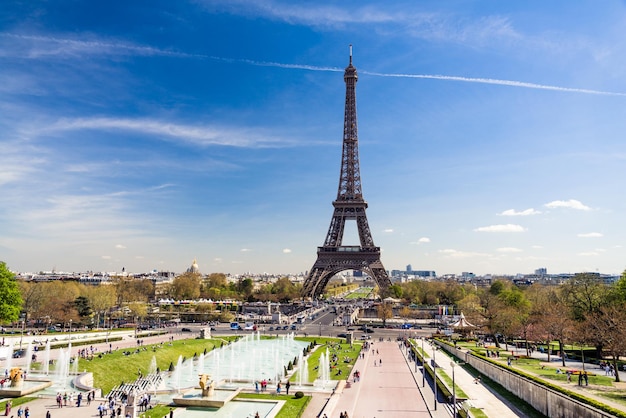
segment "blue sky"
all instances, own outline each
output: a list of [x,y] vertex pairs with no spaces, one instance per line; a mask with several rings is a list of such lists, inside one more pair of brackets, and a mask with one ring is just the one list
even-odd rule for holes
[[[0,257],[13,270],[111,271],[184,270],[196,257],[202,272],[299,273],[310,269],[327,232],[339,179],[345,85],[342,79],[351,43],[359,76],[357,88],[361,174],[371,230],[386,269],[412,268],[446,273],[515,274],[546,267],[550,273],[592,271],[620,273],[626,268],[626,198],[622,195],[626,153],[626,5],[621,1],[502,2],[498,1],[211,1],[3,1],[0,19]],[[349,225],[344,244],[356,243],[356,226]]]

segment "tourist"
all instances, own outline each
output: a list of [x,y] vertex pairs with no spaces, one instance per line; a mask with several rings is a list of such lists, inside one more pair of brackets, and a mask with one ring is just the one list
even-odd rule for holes
[[29,418],[30,416],[30,411],[28,405],[25,409],[24,414],[25,418]]
[[290,382],[288,379],[285,386],[286,390],[286,394],[289,395],[290,383]]
[[281,385],[280,380],[277,384],[276,388],[276,392],[279,396],[280,395],[281,389]]
[[51,414],[49,410],[46,412],[46,418],[51,418]]

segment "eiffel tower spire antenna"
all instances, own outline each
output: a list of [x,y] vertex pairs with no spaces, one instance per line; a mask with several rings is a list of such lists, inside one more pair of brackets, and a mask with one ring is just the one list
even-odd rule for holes
[[[380,259],[380,248],[375,246],[371,233],[365,211],[369,204],[363,199],[358,151],[358,136],[356,106],[356,85],[358,78],[356,69],[352,63],[352,45],[350,45],[350,57],[349,64],[344,73],[344,79],[346,86],[342,157],[338,191],[336,199],[333,203],[334,211],[326,238],[322,247],[318,247],[317,259],[306,280],[303,287],[303,296],[315,298],[319,297],[330,279],[336,274],[345,270],[359,270],[368,274],[378,285],[383,291],[392,284]],[[342,246],[346,220],[356,221],[360,242],[359,246]]]

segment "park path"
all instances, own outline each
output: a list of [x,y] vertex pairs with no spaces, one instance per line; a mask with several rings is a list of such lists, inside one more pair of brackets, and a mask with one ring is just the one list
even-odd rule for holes
[[[375,341],[369,350],[365,351],[364,358],[359,358],[356,362],[350,379],[344,387],[339,386],[338,390],[330,398],[326,406],[321,413],[322,418],[325,413],[328,418],[335,418],[345,411],[350,418],[416,418],[433,416],[429,410],[418,386],[410,365],[404,355],[403,350],[396,341]],[[354,383],[353,376],[355,371],[359,371],[361,375],[360,381]]]

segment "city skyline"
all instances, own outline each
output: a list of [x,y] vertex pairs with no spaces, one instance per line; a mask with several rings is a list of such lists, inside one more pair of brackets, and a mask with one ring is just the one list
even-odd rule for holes
[[[621,35],[626,6],[615,0],[598,5],[590,1],[516,4],[445,2],[317,2],[199,0],[188,2],[143,1],[133,2],[6,2],[0,13],[0,153],[4,157],[0,166],[0,258],[13,271],[148,271],[153,270],[184,271],[195,257],[204,273],[299,273],[310,269],[326,234],[339,179],[345,87],[343,77],[351,44],[359,79],[356,87],[361,175],[372,235],[388,271],[410,264],[417,270],[433,270],[442,275],[470,271],[478,275],[529,273],[542,266],[555,273],[592,271],[619,274],[626,268],[624,243],[626,202],[620,195],[621,179],[625,178],[626,42]],[[358,242],[355,225],[344,238],[347,245]]]

